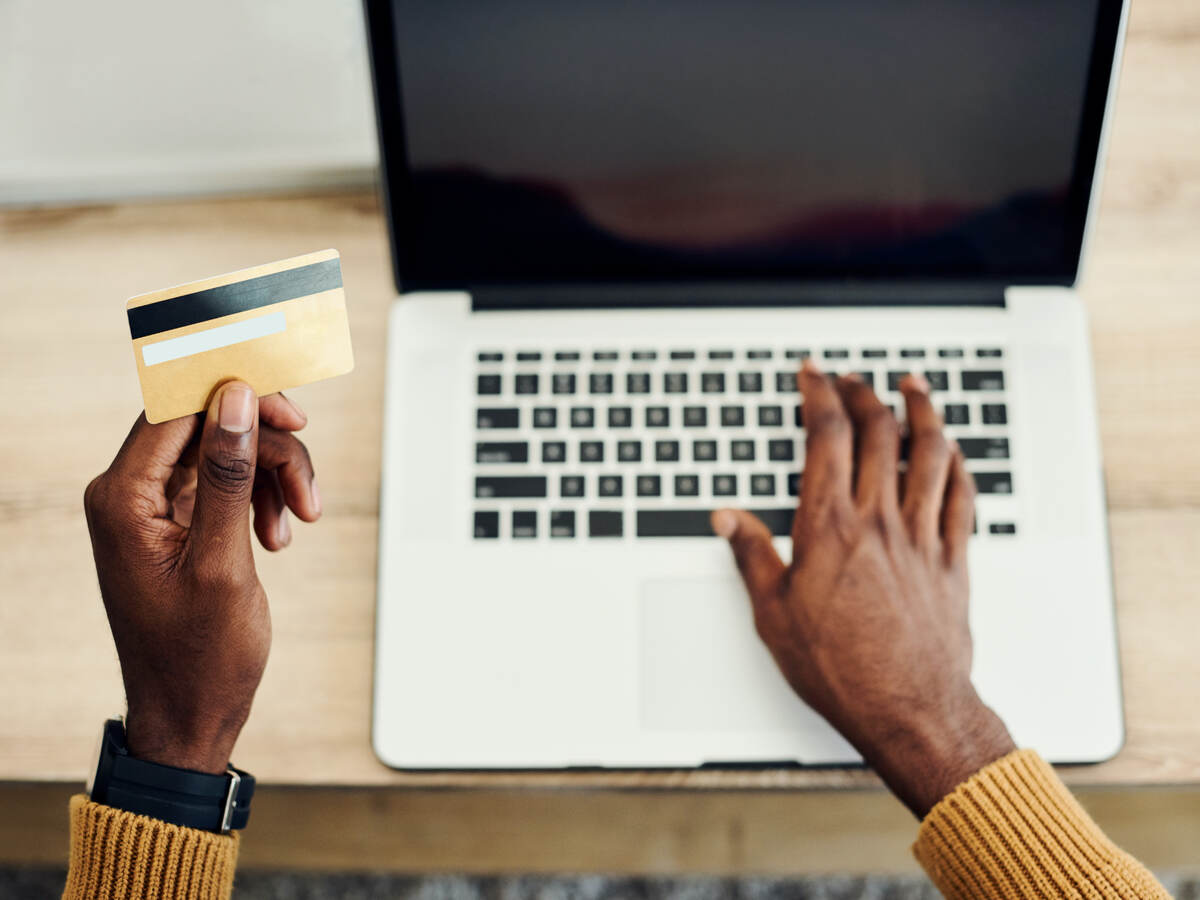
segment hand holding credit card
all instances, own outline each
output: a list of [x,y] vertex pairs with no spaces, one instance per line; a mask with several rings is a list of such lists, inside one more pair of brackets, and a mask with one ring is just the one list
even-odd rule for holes
[[262,396],[352,371],[353,360],[338,251],[329,249],[136,296],[126,302],[129,325],[148,422],[155,423],[203,411],[217,385],[234,378],[247,382]]

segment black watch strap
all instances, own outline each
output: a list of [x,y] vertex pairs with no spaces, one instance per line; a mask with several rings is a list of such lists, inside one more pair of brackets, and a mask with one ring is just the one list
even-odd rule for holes
[[113,718],[105,724],[96,772],[90,793],[93,801],[126,811],[143,815],[183,827],[224,833],[246,827],[256,780],[252,776],[231,766],[225,774],[214,774],[192,771],[135,759],[128,754],[123,721]]

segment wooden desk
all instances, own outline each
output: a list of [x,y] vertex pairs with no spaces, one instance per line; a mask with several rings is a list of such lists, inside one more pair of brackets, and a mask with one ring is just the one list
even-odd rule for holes
[[[393,295],[383,223],[375,197],[361,194],[0,212],[0,351],[4,374],[0,405],[0,708],[0,780],[82,780],[98,724],[122,704],[118,670],[95,583],[81,503],[83,487],[111,458],[141,406],[122,308],[126,297],[157,287],[328,246],[341,249],[358,365],[354,375],[294,392],[312,420],[305,434],[320,473],[326,516],[317,527],[298,525],[293,547],[278,557],[260,554],[260,572],[272,599],[275,639],[271,661],[237,754],[238,763],[272,783],[352,785],[791,788],[876,785],[868,772],[803,771],[406,776],[382,767],[371,754],[369,735],[385,313]],[[1141,0],[1135,5],[1103,205],[1083,286],[1091,315],[1109,496],[1128,731],[1124,752],[1109,763],[1068,772],[1074,783],[1200,783],[1200,458],[1200,162],[1200,8],[1186,0]]]

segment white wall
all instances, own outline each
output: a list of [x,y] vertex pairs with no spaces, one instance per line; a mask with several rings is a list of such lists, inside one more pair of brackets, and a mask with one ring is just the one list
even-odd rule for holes
[[0,203],[66,202],[197,193],[322,186],[370,182],[377,155],[366,46],[359,0],[0,0]]

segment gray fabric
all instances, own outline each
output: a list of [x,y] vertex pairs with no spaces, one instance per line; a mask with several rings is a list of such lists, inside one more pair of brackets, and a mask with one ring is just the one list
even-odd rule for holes
[[[602,875],[481,877],[445,875],[419,876],[355,873],[312,874],[289,872],[260,872],[251,870],[238,872],[234,900],[936,900],[940,896],[923,877],[879,877],[724,878],[714,877],[650,878],[607,877]],[[0,868],[0,900],[60,900],[65,871],[59,868]],[[1176,900],[1200,900],[1200,877],[1159,876]]]

